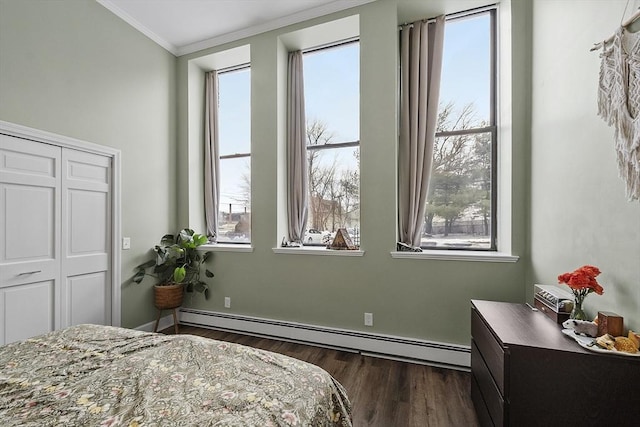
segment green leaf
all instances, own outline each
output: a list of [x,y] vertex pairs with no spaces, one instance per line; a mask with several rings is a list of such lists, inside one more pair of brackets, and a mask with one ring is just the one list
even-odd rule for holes
[[184,266],[179,266],[181,267],[176,267],[174,271],[173,276],[175,282],[180,283],[185,279],[186,273]]
[[169,246],[173,244],[174,244],[174,239],[175,239],[173,234],[165,234],[161,239],[160,244],[163,246]]
[[145,276],[145,270],[143,269],[139,269],[135,274],[132,280],[134,282],[138,284],[141,283]]
[[193,240],[192,236],[194,235],[194,231],[190,229],[186,228],[182,230],[181,230],[176,240],[178,244],[182,247],[193,247],[192,244]]
[[206,244],[208,241],[207,237],[203,235],[199,234],[194,234],[193,237],[193,241],[196,247]]
[[173,245],[167,248],[167,257],[170,257],[176,259],[183,257],[184,251],[184,249],[176,245]]
[[155,261],[156,265],[160,265],[164,264],[168,261],[171,256],[170,252],[167,247],[155,246],[154,250],[156,253],[156,259]]
[[195,282],[194,283],[194,290],[197,292],[203,293],[204,296],[205,294],[205,299],[209,299],[208,298],[209,289],[207,284],[203,282],[199,281]]
[[205,273],[206,277],[212,278],[214,277],[214,273],[207,269],[206,268]]
[[155,273],[161,274],[169,272],[172,276],[173,272],[173,266],[172,266],[168,264],[159,264],[161,265],[156,265],[153,270],[154,274]]

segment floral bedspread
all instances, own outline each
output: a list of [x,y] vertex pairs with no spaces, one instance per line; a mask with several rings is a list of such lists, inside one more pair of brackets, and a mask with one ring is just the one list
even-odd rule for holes
[[0,425],[5,426],[297,426],[351,426],[350,404],[342,386],[325,371],[316,366],[293,358],[240,345],[185,335],[168,336],[106,326],[80,325],[0,347]]

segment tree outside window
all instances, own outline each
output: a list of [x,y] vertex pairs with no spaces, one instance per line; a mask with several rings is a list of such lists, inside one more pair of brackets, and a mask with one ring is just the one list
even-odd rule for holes
[[427,249],[454,249],[495,250],[496,208],[496,160],[497,145],[495,115],[495,92],[496,70],[494,57],[495,47],[495,8],[460,18],[448,20],[445,25],[444,51],[440,101],[432,170],[424,221],[423,235],[421,246]]
[[330,242],[338,228],[346,228],[356,245],[359,245],[360,231],[360,214],[359,191],[360,184],[359,131],[359,41],[349,41],[333,46],[304,52],[305,107],[307,118],[306,134],[307,140],[309,195],[307,230],[304,241],[305,245],[324,245]]

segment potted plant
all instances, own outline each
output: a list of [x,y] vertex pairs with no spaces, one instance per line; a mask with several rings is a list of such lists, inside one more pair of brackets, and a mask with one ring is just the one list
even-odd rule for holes
[[[200,253],[197,248],[207,243],[207,236],[195,233],[192,229],[185,228],[175,236],[171,234],[163,235],[159,245],[154,246],[155,258],[136,267],[136,272],[132,280],[136,283],[141,283],[146,275],[155,276],[158,280],[154,287],[154,299],[155,305],[159,310],[176,308],[182,304],[184,292],[201,292],[207,300],[209,288],[207,283],[201,280],[200,276],[204,263],[213,252]],[[215,277],[213,273],[205,267],[204,273],[207,278]]]

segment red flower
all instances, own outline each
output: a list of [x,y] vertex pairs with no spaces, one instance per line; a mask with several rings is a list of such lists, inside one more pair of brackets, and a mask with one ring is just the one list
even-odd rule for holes
[[594,277],[598,276],[601,272],[597,267],[589,265],[582,266],[579,270],[592,277]]
[[596,278],[601,272],[598,268],[590,265],[585,265],[570,273],[565,273],[558,276],[558,282],[568,285],[572,290],[574,294],[580,293],[585,295],[592,292],[602,295],[604,290],[601,285],[597,282]]

